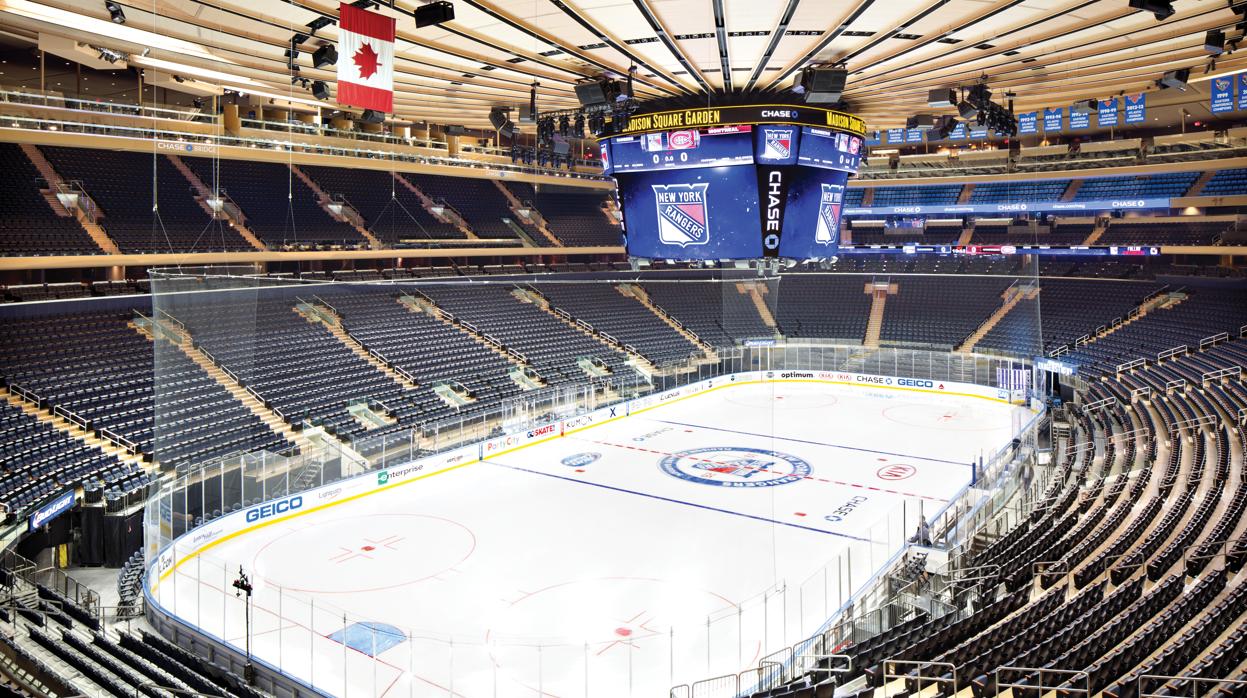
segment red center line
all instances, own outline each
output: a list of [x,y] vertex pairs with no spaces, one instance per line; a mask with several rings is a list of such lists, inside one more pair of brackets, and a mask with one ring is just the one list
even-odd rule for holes
[[[765,470],[761,468],[752,468],[751,466],[722,462],[690,455],[683,455],[636,446],[592,440],[592,442],[601,445],[671,457],[686,459],[723,467],[743,469]],[[811,475],[801,476],[793,476],[788,477],[798,477],[806,480],[851,487],[941,502],[947,502],[947,499],[920,494],[906,492],[857,483],[816,477]]]

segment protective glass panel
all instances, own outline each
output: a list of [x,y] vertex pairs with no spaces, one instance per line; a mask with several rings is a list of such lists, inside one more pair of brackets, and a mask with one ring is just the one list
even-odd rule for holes
[[311,686],[338,695],[525,695],[536,691],[570,695],[660,694],[733,696],[807,672],[846,641],[859,641],[924,612],[950,612],[946,590],[922,585],[982,506],[973,491],[1008,474],[1017,436],[1035,416],[1024,404],[1032,348],[1017,344],[988,355],[972,344],[1017,311],[1022,329],[1035,314],[1033,265],[1014,257],[993,259],[981,275],[881,273],[844,262],[826,268],[659,270],[589,275],[500,273],[471,278],[329,282],[257,275],[249,268],[154,271],[153,317],[136,319],[156,340],[156,459],[175,474],[148,506],[149,587],[155,607]]

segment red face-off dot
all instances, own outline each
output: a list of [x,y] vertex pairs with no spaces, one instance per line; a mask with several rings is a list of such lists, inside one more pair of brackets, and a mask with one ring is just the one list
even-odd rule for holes
[[370,545],[366,545],[364,546],[360,549],[366,552],[370,552],[375,550],[375,547]]
[[627,637],[631,636],[632,632],[631,628],[624,627],[620,627],[615,629],[615,634],[620,637]]

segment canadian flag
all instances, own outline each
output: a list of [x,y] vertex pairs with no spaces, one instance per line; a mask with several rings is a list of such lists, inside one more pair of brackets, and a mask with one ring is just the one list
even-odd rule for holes
[[393,75],[395,28],[395,18],[341,3],[339,22],[339,46],[337,100],[340,104],[389,113],[393,111]]

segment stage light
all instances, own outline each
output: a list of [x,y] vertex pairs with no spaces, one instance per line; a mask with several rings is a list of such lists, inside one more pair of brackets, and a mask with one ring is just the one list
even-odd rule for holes
[[936,116],[928,114],[919,114],[907,118],[906,129],[932,130],[936,125]]
[[489,116],[490,123],[499,133],[503,137],[510,138],[514,135],[515,129],[515,124],[509,119],[509,110],[503,107],[492,107]]
[[365,109],[359,120],[363,123],[374,124],[380,124],[384,122],[385,117],[385,113],[375,110]]
[[120,24],[124,24],[126,21],[126,17],[122,7],[120,4],[111,0],[106,0],[105,6],[110,15],[110,18],[113,23]]
[[455,13],[452,3],[444,0],[440,0],[417,7],[413,12],[416,28],[422,28],[427,26],[438,25],[455,19]]
[[559,135],[565,139],[570,136],[571,126],[570,117],[566,114],[564,114],[559,117],[558,128]]
[[1211,55],[1219,55],[1223,53],[1225,49],[1225,33],[1221,30],[1209,30],[1206,34],[1204,42],[1204,50]]
[[585,117],[582,112],[578,112],[575,117],[573,131],[576,137],[583,138],[585,129]]
[[941,115],[937,121],[933,130],[934,140],[944,140],[948,138],[957,125],[957,119],[950,115]]
[[844,66],[832,65],[806,67],[800,74],[799,83],[803,89],[804,101],[808,103],[834,103],[839,102],[847,80],[847,70]]
[[312,82],[311,92],[319,100],[327,100],[329,97],[329,91],[325,82],[320,80]]
[[1159,85],[1163,88],[1169,88],[1184,91],[1186,90],[1189,77],[1189,68],[1165,72],[1159,82]]
[[309,30],[313,34],[320,29],[335,23],[335,19],[328,16],[321,16],[310,22],[306,25]]
[[1142,11],[1149,12],[1153,14],[1157,21],[1162,21],[1172,16],[1175,12],[1172,1],[1167,0],[1129,0],[1129,7]]
[[313,66],[319,69],[324,69],[336,65],[338,58],[337,51],[333,44],[325,44],[316,50],[313,54]]
[[957,106],[960,117],[966,120],[974,119],[978,114],[978,108],[969,102],[970,101],[962,100]]
[[955,90],[940,88],[929,91],[927,104],[931,107],[950,107],[957,103]]
[[588,107],[606,104],[617,101],[618,97],[622,96],[622,88],[618,81],[604,76],[594,79],[588,79],[577,83],[574,88],[578,101],[582,107]]

